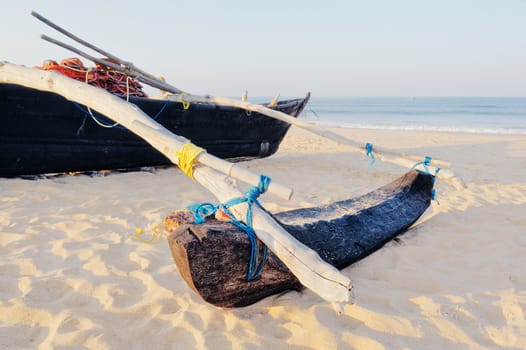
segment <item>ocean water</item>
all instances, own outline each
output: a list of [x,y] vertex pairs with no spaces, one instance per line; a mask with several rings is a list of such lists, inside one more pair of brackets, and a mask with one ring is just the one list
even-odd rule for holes
[[526,135],[526,97],[390,97],[386,98],[368,97],[313,97],[300,118],[323,125],[330,126],[395,130],[411,130],[479,133],[492,134],[519,134]]

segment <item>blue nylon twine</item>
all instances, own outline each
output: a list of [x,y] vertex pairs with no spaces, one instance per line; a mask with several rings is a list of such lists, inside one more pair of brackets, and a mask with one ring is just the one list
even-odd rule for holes
[[370,165],[373,165],[375,162],[375,157],[373,151],[373,146],[371,143],[367,143],[365,144],[366,156],[368,156],[370,159]]
[[416,169],[417,166],[422,165],[424,169],[424,173],[435,176],[435,179],[438,174],[440,170],[440,168],[438,167],[436,168],[435,173],[436,174],[431,174],[428,167],[429,166],[432,159],[433,158],[429,156],[425,156],[424,160],[416,163],[413,165],[412,169]]
[[[429,156],[425,156],[424,160],[413,165],[412,169],[416,169],[417,171],[421,171],[415,168],[418,167],[416,166],[422,165],[424,169],[423,173],[434,176],[433,178],[433,182],[435,182],[438,174],[441,169],[441,168],[437,167],[434,174],[431,174],[428,168],[432,159],[433,158]],[[437,194],[437,193],[436,189],[432,189],[431,198],[432,200],[436,200]]]
[[417,164],[413,165],[412,169],[415,169],[418,165],[422,165],[426,174],[430,174],[428,167],[429,166],[432,159],[433,158],[429,156],[425,156],[424,160],[416,163]]
[[[258,265],[259,255],[259,248],[257,242],[257,237],[252,226],[252,204],[261,205],[257,199],[262,193],[266,192],[271,181],[270,178],[264,175],[260,175],[260,180],[258,186],[253,186],[246,192],[245,197],[234,198],[220,205],[214,205],[210,203],[205,203],[192,205],[186,208],[194,212],[195,221],[196,225],[205,222],[205,217],[214,214],[219,209],[223,210],[231,219],[228,221],[243,230],[247,235],[251,244],[251,252],[247,275],[247,281],[251,281],[258,278],[264,266],[268,256],[268,249],[263,243],[262,250],[262,256],[261,261]],[[245,202],[247,203],[247,209],[245,223],[236,219],[228,208]]]
[[205,218],[216,213],[218,206],[214,205],[210,203],[198,203],[186,207],[187,210],[193,211],[194,215],[194,223],[197,224],[201,224],[205,222]]

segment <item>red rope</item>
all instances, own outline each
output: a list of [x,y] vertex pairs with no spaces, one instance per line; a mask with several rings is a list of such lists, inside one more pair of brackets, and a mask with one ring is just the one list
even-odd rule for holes
[[142,85],[132,78],[125,74],[107,67],[97,64],[92,68],[88,70],[79,58],[74,57],[62,60],[60,63],[52,60],[46,60],[42,66],[36,68],[56,71],[64,75],[80,81],[86,82],[90,85],[105,89],[113,94],[121,96],[148,97],[142,89]]

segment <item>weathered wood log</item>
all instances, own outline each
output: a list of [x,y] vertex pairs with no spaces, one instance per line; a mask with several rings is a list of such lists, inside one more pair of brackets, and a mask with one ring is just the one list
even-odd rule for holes
[[[346,200],[320,207],[294,210],[274,215],[275,219],[295,238],[315,251],[323,260],[340,270],[370,254],[407,229],[421,216],[430,205],[434,181],[434,176],[415,171],[411,171],[387,185],[360,197]],[[167,238],[175,262],[182,276],[190,287],[206,301],[219,307],[239,307],[251,304],[271,295],[289,290],[300,290],[302,287],[300,282],[274,254],[270,253],[268,260],[258,279],[247,282],[246,273],[250,255],[250,243],[244,232],[230,223],[210,218],[202,225],[191,224],[191,215],[174,215],[167,218],[167,230],[174,230]]]

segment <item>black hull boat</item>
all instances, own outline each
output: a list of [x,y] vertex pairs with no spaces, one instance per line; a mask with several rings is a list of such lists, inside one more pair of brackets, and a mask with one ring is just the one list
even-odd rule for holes
[[[321,207],[298,209],[274,215],[274,217],[288,233],[313,250],[325,261],[338,269],[342,269],[372,253],[410,227],[428,208],[433,197],[434,176],[413,170],[391,183],[360,197],[341,201]],[[168,240],[172,255],[180,273],[189,286],[207,302],[220,307],[239,307],[252,304],[268,296],[290,290],[299,290],[303,287],[298,280],[276,255],[270,253],[259,277],[247,282],[247,268],[250,258],[251,244],[244,231],[230,223],[209,218],[202,224],[193,224],[192,217],[176,215],[165,218],[165,229],[169,232]]]
[[[0,113],[2,124],[0,131],[0,177],[55,173],[104,170],[131,169],[172,164],[167,158],[133,133],[95,112],[55,94],[12,84],[0,84]],[[181,101],[132,97],[128,100],[170,131],[185,137],[211,154],[224,159],[236,160],[268,157],[275,153],[289,128],[289,124],[254,112],[250,112],[234,107],[202,103],[187,104]],[[310,98],[309,93],[305,98],[281,101],[271,108],[295,117],[301,113]]]

